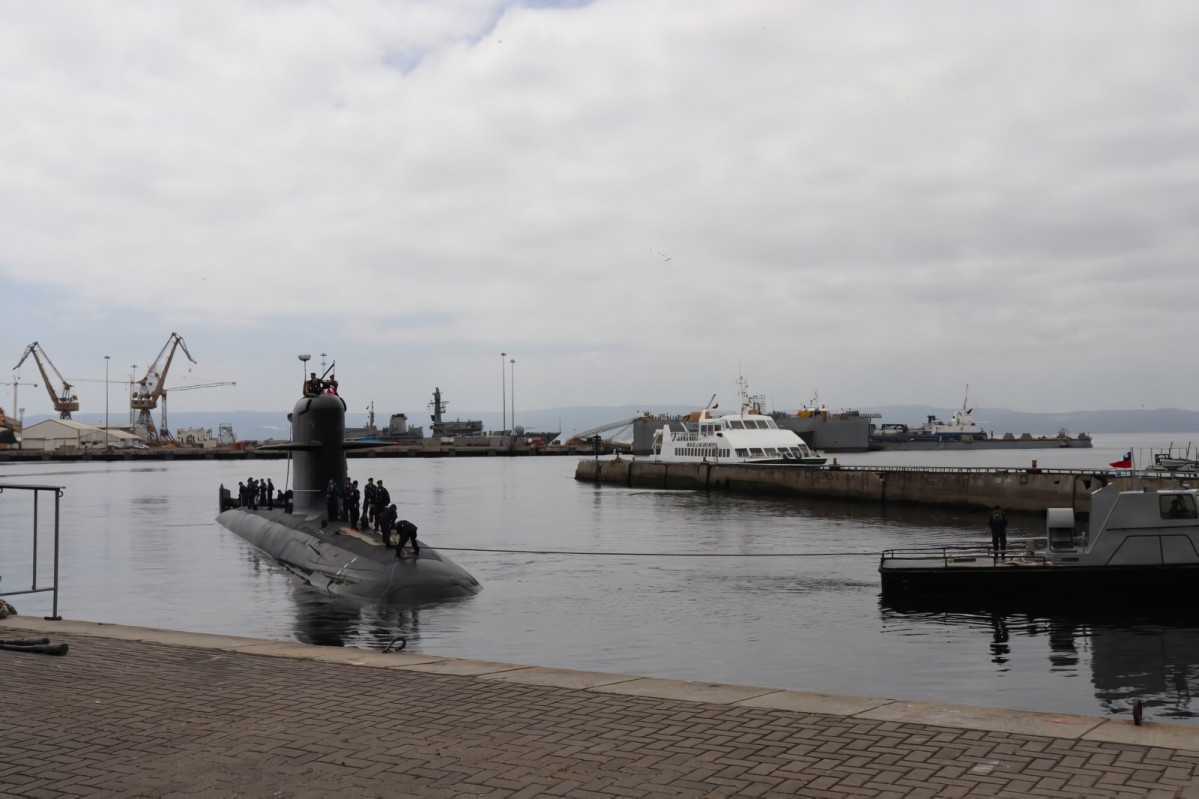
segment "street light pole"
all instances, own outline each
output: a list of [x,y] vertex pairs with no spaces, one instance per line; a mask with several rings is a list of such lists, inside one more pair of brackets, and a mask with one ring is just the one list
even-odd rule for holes
[[504,360],[507,356],[507,352],[501,352],[502,401],[502,411],[501,434],[507,431],[507,394],[505,364]]
[[105,414],[105,446],[106,450],[110,449],[109,430],[109,371],[110,355],[104,355],[105,363],[106,373],[105,382],[106,391]]
[[510,375],[511,409],[512,427],[513,435],[515,435],[515,403],[514,394],[515,386],[514,369],[515,359],[510,359]]

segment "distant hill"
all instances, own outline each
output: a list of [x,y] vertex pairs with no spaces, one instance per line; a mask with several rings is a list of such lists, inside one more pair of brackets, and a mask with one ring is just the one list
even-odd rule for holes
[[[1175,409],[1083,411],[1036,414],[997,409],[974,408],[973,417],[985,429],[999,435],[1004,433],[1042,435],[1052,435],[1064,428],[1072,433],[1182,433],[1194,431],[1199,437],[1199,412]],[[577,406],[518,412],[515,423],[530,432],[560,432],[563,438],[600,426],[637,417],[647,410],[657,414],[682,414],[696,409],[685,405],[625,405],[621,406]],[[173,430],[185,427],[212,428],[214,435],[221,423],[231,424],[238,440],[288,439],[290,429],[284,412],[236,411],[232,412],[171,412],[170,421]],[[881,414],[875,422],[921,424],[931,415],[947,421],[954,409],[915,405],[860,407],[860,412]],[[501,428],[501,413],[457,413],[446,420],[480,419],[488,430]],[[360,427],[366,424],[366,413],[347,413],[347,426]],[[103,414],[75,414],[77,421],[103,425]],[[409,424],[423,426],[428,435],[428,414],[421,413],[409,416]],[[28,426],[54,416],[38,415],[24,418]],[[110,417],[114,427],[127,420],[124,413]],[[388,423],[388,418],[379,415],[375,423],[382,428]]]

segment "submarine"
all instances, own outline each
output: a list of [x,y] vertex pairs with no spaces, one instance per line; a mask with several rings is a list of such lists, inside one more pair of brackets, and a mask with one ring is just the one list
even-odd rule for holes
[[370,530],[352,530],[348,523],[328,518],[325,489],[331,478],[341,487],[347,475],[346,450],[367,445],[344,441],[346,404],[340,396],[306,384],[304,394],[289,415],[292,433],[291,442],[263,447],[290,451],[294,476],[291,502],[275,510],[242,508],[226,487],[220,486],[220,511],[216,521],[273,559],[309,585],[330,595],[407,604],[469,596],[481,590],[480,584],[471,574],[435,549],[419,541],[419,557],[397,558],[397,550],[386,547],[380,535]]

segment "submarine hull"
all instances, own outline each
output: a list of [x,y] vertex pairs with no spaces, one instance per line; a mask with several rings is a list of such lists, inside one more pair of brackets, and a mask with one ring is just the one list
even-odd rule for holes
[[315,514],[309,517],[288,513],[284,510],[260,511],[231,509],[220,512],[217,521],[311,586],[332,595],[388,602],[413,603],[470,596],[481,590],[481,586],[468,572],[433,549],[422,544],[419,557],[396,558],[395,550],[384,547],[373,533],[354,531],[338,524],[322,528],[323,518]]

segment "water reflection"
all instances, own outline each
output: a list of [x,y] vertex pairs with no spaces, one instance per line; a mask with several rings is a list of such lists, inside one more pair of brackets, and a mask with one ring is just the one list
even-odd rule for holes
[[992,661],[998,665],[1006,664],[1011,650],[1009,645],[1010,635],[1005,617],[998,613],[991,613],[991,621],[993,632],[993,639],[991,647]]
[[[381,650],[394,637],[406,638],[408,652],[545,666],[845,694],[1085,714],[1125,714],[1131,698],[1148,700],[1157,716],[1199,725],[1199,711],[1190,703],[1199,668],[1199,623],[1183,614],[1131,616],[1093,608],[1082,614],[1054,607],[879,608],[878,553],[885,548],[990,541],[984,514],[960,509],[628,489],[574,482],[572,462],[554,458],[393,459],[353,463],[355,477],[384,479],[433,547],[444,547],[485,586],[482,594],[453,602],[413,607],[382,607],[327,596],[304,585],[215,522],[215,486],[245,479],[245,462],[182,462],[135,473],[128,464],[20,465],[1,479],[64,485],[61,613],[68,618]],[[30,581],[32,504],[7,491],[0,498],[0,573],[13,589]],[[39,552],[48,555],[37,581],[51,577],[52,505],[42,498]],[[44,616],[51,608],[48,594],[19,598],[20,612]],[[280,486],[288,480],[285,461],[251,467]],[[1013,518],[1013,535],[1043,530],[1044,516]]]
[[1106,715],[1130,715],[1133,700],[1142,699],[1147,716],[1176,720],[1199,719],[1192,697],[1199,682],[1199,633],[1192,614],[1176,605],[1122,606],[1112,603],[1089,606],[1069,606],[1048,611],[1007,603],[1001,607],[984,607],[975,602],[937,608],[880,600],[880,611],[885,631],[907,635],[936,635],[943,639],[947,631],[969,638],[986,636],[994,675],[1009,671],[1017,659],[1044,658],[1050,670],[1068,676],[1089,677],[1096,700]]

